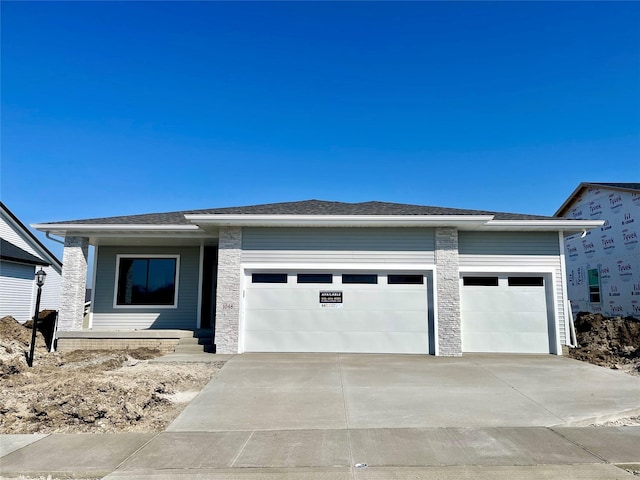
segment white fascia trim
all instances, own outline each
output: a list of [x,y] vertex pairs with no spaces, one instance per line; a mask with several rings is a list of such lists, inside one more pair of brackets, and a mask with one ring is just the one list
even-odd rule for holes
[[44,232],[69,231],[77,232],[94,231],[194,231],[199,230],[198,225],[176,225],[154,224],[67,224],[32,224],[31,227]]
[[604,225],[604,220],[573,220],[560,219],[556,220],[491,220],[486,223],[486,226],[491,227],[534,227],[536,228],[547,227],[551,230],[579,230],[595,228]]
[[404,264],[382,263],[278,263],[255,263],[242,263],[241,267],[245,274],[258,270],[267,270],[275,272],[288,271],[294,270],[302,272],[306,270],[321,271],[400,271],[414,271],[418,272],[431,271],[435,271],[435,264]]
[[454,226],[483,225],[494,218],[492,215],[470,215],[450,216],[440,215],[432,216],[410,215],[276,215],[250,215],[188,214],[184,217],[195,224],[225,226],[414,226]]

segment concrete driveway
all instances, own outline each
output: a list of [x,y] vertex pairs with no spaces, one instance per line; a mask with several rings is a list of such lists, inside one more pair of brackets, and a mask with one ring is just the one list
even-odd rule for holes
[[562,357],[547,355],[466,355],[460,358],[402,355],[314,354],[244,354],[233,357],[217,376],[166,430],[172,432],[289,430],[456,427],[461,428],[589,425],[595,420],[640,414],[640,378]]

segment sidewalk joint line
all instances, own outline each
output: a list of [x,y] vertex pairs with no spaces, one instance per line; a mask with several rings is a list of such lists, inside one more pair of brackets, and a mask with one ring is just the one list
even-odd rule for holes
[[487,367],[478,363],[478,366],[485,370],[501,382],[522,396],[561,421],[561,422],[566,423],[565,419],[557,415],[553,412],[527,395],[523,392],[519,390],[514,386],[510,383],[503,379]]
[[607,464],[612,464],[608,460],[594,452],[590,450],[585,446],[567,437],[561,433],[555,430],[551,427],[545,427],[557,435],[578,447],[596,458],[601,460]]
[[337,356],[339,372],[340,374],[341,390],[343,398],[343,403],[345,419],[346,430],[348,450],[350,462],[350,477],[355,480],[354,464],[354,460],[350,432],[351,431],[348,418],[347,404],[343,378],[343,374],[342,355],[338,353]]
[[133,452],[129,455],[113,469],[111,473],[115,472],[126,462],[137,454],[151,442],[164,432],[158,432],[146,442]]
[[239,458],[245,450],[247,445],[254,435],[256,431],[257,430],[253,430],[248,437],[231,462],[229,466],[233,468]]

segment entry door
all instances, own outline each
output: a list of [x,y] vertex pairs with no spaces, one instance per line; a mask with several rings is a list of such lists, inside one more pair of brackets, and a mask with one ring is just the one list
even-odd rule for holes
[[463,275],[461,290],[462,342],[463,352],[545,353],[552,351],[551,342],[553,329],[545,284],[547,279],[542,275],[489,275],[479,276]]
[[416,353],[427,354],[429,350],[427,285],[425,275],[398,275],[376,272],[345,273],[341,272],[287,272],[283,273],[255,272],[247,276],[245,307],[244,350],[256,352],[342,352],[365,353]]

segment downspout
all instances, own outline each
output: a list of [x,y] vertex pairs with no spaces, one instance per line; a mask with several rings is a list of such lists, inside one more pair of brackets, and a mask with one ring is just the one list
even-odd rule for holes
[[53,241],[64,245],[65,242],[63,241],[52,237],[50,232],[47,231],[45,234],[46,238]]
[[577,342],[577,338],[575,328],[573,314],[570,302],[567,302],[567,309],[569,317],[570,338],[570,342],[568,346],[572,348],[576,348],[578,346]]

